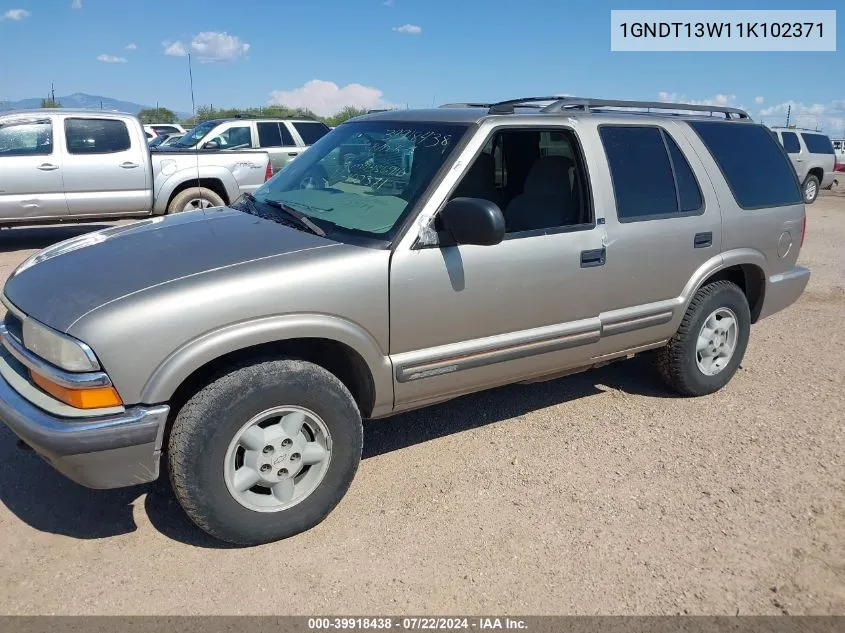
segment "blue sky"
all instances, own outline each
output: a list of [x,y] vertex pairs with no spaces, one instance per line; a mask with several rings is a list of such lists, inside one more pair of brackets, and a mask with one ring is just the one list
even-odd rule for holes
[[[369,107],[390,104],[418,107],[458,100],[493,100],[536,94],[563,93],[599,97],[656,100],[670,98],[741,105],[766,122],[783,120],[787,103],[792,103],[800,125],[820,123],[829,131],[845,129],[845,43],[836,52],[678,53],[610,52],[610,9],[678,8],[677,2],[533,0],[255,0],[238,4],[227,0],[144,0],[0,0],[0,57],[0,101],[44,95],[53,81],[58,95],[82,92],[190,111],[186,52],[192,50],[196,103],[220,106],[259,106],[275,100],[325,113],[351,101]],[[837,19],[841,34],[845,12],[841,0],[818,0],[800,7],[793,1],[726,2],[701,0],[695,9],[840,9]]]

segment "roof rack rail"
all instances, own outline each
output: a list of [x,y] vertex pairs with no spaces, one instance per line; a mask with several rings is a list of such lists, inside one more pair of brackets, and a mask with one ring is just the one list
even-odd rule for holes
[[744,110],[734,107],[688,104],[683,103],[616,100],[570,97],[561,97],[540,111],[546,113],[559,113],[571,109],[579,109],[588,112],[596,108],[628,108],[690,111],[695,112],[721,113],[728,119],[737,118],[743,120],[750,120],[749,114]]
[[[513,113],[516,107],[537,109],[543,113],[560,113],[570,109],[578,109],[585,112],[590,112],[594,109],[603,108],[633,108],[649,110],[676,110],[692,112],[703,112],[724,114],[727,119],[751,120],[749,114],[744,110],[732,107],[688,104],[683,103],[613,100],[573,97],[550,96],[548,97],[529,97],[490,103],[452,103],[439,106],[445,108],[450,107],[487,108],[490,114],[508,114]],[[538,104],[543,102],[552,102],[543,107]]]

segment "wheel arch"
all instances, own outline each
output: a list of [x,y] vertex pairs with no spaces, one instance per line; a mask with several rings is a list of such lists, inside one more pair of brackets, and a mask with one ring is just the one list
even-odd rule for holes
[[169,402],[173,411],[211,377],[224,369],[252,358],[281,357],[295,357],[320,365],[338,377],[352,393],[364,418],[388,413],[393,407],[393,387],[390,361],[372,337],[358,326],[342,319],[323,315],[293,315],[282,317],[273,317],[237,324],[208,333],[185,344],[159,365],[142,390],[141,397],[142,402]]
[[701,287],[716,281],[725,280],[735,283],[742,291],[748,301],[752,324],[758,321],[765,299],[767,266],[765,255],[759,251],[752,249],[738,249],[733,251],[729,251],[713,258],[700,268],[685,289],[684,294],[684,304],[682,314],[686,311],[692,299]]

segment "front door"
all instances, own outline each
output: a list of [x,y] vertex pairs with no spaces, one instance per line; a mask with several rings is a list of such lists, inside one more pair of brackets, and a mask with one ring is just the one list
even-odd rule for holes
[[54,142],[54,120],[49,115],[33,118],[9,120],[0,124],[0,220],[12,220],[63,218],[68,212],[64,190],[62,172],[62,157]]
[[[575,137],[570,130],[554,132],[569,154],[547,155],[540,142],[549,135],[538,130],[510,129],[495,131],[451,195],[491,199],[502,208],[508,230],[505,240],[494,246],[423,246],[428,228],[417,228],[400,243],[392,258],[390,276],[390,350],[395,372],[395,403],[400,409],[529,377],[550,374],[588,361],[602,330],[598,316],[603,307],[604,259],[601,225],[597,225],[588,199],[586,174]],[[505,161],[498,153],[504,147]]]

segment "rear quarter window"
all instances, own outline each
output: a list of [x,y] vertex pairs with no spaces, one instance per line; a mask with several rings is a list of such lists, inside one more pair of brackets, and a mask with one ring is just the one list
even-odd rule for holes
[[799,141],[795,133],[785,132],[781,134],[783,143],[785,150],[789,153],[800,153],[801,149]]
[[769,131],[761,125],[741,122],[690,121],[689,125],[699,136],[719,167],[739,206],[744,209],[784,206],[803,203],[794,169],[786,154]]
[[810,153],[825,154],[835,154],[831,140],[827,136],[820,134],[814,134],[802,133],[802,137],[808,150]]

